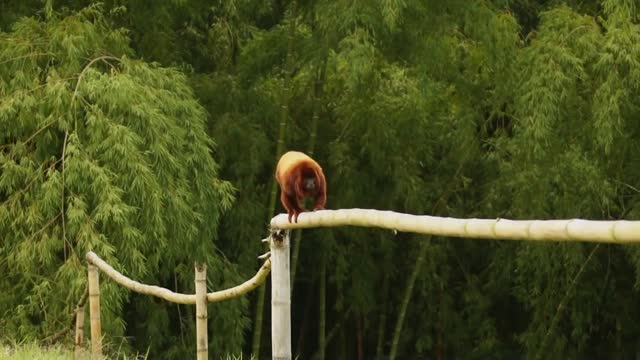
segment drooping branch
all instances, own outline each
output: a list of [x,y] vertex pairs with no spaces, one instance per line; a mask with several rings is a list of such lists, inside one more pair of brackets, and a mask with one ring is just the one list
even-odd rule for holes
[[396,231],[418,233],[439,236],[509,240],[575,241],[618,243],[640,243],[640,221],[617,220],[613,221],[603,221],[576,219],[558,220],[525,220],[491,219],[463,219],[422,215],[413,215],[394,212],[369,209],[341,209],[339,210],[323,210],[312,212],[304,212],[300,215],[297,223],[288,223],[287,214],[280,214],[271,219],[271,227],[275,229],[289,229],[319,227],[342,226],[348,225],[352,226],[375,227],[384,228]]
[[[185,294],[177,293],[162,287],[144,284],[131,279],[120,273],[99,257],[94,252],[90,251],[86,256],[87,260],[96,266],[106,275],[121,285],[133,291],[143,294],[155,296],[171,302],[182,304],[195,304],[196,298],[194,294]],[[271,262],[268,258],[254,277],[237,286],[227,289],[206,294],[208,302],[216,302],[240,296],[256,288],[264,282],[271,269]]]

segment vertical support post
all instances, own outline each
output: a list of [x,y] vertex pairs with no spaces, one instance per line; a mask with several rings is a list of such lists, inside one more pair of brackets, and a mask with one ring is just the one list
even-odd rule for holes
[[76,318],[75,325],[74,350],[74,359],[79,360],[85,358],[85,356],[83,353],[84,331],[84,312],[85,308],[84,305],[76,307],[75,314]]
[[91,337],[91,359],[103,359],[102,348],[102,344],[100,310],[100,300],[99,279],[98,268],[92,264],[88,264],[88,277],[89,295],[90,315]]
[[208,344],[207,321],[208,317],[207,310],[207,306],[206,265],[202,264],[203,265],[196,265],[195,270],[195,284],[196,306],[196,325],[197,347],[197,360],[208,360]]
[[290,312],[291,304],[290,281],[290,231],[277,230],[272,233],[270,242],[272,267],[271,272],[272,297],[271,301],[272,319],[272,360],[291,360],[292,356],[291,345],[291,321]]

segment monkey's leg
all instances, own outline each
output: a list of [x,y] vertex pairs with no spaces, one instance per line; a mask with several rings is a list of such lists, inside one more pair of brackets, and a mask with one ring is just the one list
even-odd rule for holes
[[289,216],[291,217],[293,215],[295,223],[299,222],[297,220],[300,213],[304,211],[304,210],[300,205],[297,197],[295,194],[291,196],[288,199],[291,205],[291,211]]

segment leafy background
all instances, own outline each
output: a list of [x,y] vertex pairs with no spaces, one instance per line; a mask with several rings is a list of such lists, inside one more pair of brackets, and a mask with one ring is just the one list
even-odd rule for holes
[[[570,1],[535,0],[451,1],[259,1],[240,0],[106,1],[97,5],[87,0],[0,2],[0,285],[0,329],[4,340],[36,339],[44,344],[69,340],[73,308],[87,285],[83,254],[92,249],[119,270],[136,279],[183,292],[193,292],[193,262],[208,263],[210,290],[225,288],[251,276],[260,265],[256,258],[271,215],[282,210],[276,199],[273,172],[278,153],[288,148],[311,152],[328,174],[328,208],[370,208],[459,217],[639,219],[640,111],[640,37],[637,0]],[[293,348],[303,358],[629,358],[638,353],[638,272],[640,253],[636,246],[482,241],[419,236],[358,228],[308,229],[294,241]],[[103,280],[103,315],[107,344],[168,359],[194,355],[193,309],[139,296]],[[210,348],[216,358],[227,353],[270,356],[268,296],[259,291],[247,297],[210,306]]]

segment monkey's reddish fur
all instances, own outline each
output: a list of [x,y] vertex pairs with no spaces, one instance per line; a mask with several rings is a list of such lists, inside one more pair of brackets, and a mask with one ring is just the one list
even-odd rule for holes
[[[293,215],[296,223],[300,213],[304,211],[302,207],[303,201],[305,197],[311,197],[313,200],[313,211],[324,209],[326,202],[326,181],[321,167],[317,162],[307,155],[301,152],[294,151],[290,151],[282,155],[277,165],[275,177],[280,186],[281,192],[281,201],[288,214],[288,219],[290,223]],[[313,178],[315,183],[314,189],[310,190],[304,188],[304,178]]]

